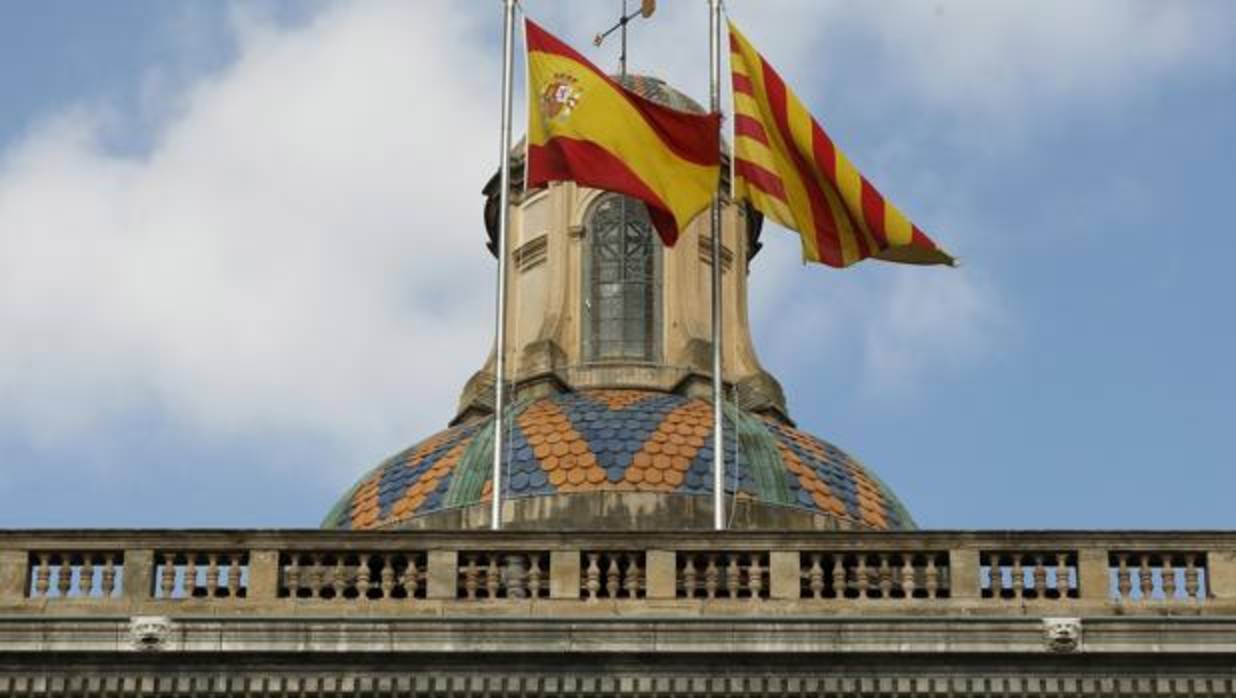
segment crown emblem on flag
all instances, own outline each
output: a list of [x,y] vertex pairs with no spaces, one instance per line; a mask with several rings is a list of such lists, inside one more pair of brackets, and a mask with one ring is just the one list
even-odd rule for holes
[[568,73],[555,73],[541,94],[540,99],[542,112],[548,120],[565,121],[576,106],[582,94],[582,90],[577,85],[579,79]]

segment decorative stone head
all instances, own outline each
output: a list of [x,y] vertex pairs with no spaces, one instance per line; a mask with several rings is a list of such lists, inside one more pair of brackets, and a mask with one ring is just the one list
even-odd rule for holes
[[1078,651],[1081,647],[1082,641],[1082,627],[1080,618],[1043,618],[1044,639],[1048,650],[1057,653],[1069,653]]
[[131,645],[136,651],[159,651],[164,649],[171,632],[171,619],[165,616],[137,616],[131,618],[129,628],[129,637]]

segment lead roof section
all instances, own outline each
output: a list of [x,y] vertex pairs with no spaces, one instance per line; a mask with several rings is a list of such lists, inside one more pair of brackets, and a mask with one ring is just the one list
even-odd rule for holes
[[[514,407],[508,438],[506,497],[517,498],[608,491],[712,496],[712,459],[711,403],[675,394],[640,390],[585,390],[536,399]],[[792,507],[835,518],[855,527],[879,530],[913,529],[914,523],[893,493],[860,463],[831,444],[774,420],[732,409],[725,416],[726,462],[732,464],[727,479],[726,492],[767,504]],[[353,487],[322,523],[324,527],[357,530],[395,527],[410,518],[489,500],[492,487],[492,417],[476,423],[451,427],[384,461]]]

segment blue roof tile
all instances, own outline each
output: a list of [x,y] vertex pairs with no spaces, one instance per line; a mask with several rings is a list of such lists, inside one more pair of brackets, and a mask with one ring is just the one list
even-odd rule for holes
[[[657,453],[656,469],[676,492],[701,495],[712,492],[712,435],[698,436],[711,426],[711,405],[676,394],[631,391],[586,391],[554,395],[517,408],[522,413],[534,409],[565,416],[570,427],[554,421],[518,421],[511,434],[508,470],[510,496],[534,496],[554,493],[553,472],[587,457],[587,468],[601,467],[605,475],[600,482],[587,481],[582,489],[630,488],[635,481],[626,480],[634,458],[642,453],[644,467],[649,467],[650,454]],[[398,526],[391,508],[432,471],[433,485],[420,488],[421,498],[412,516],[442,509],[455,474],[466,458],[471,479],[488,470],[489,449],[467,449],[474,435],[492,427],[489,419],[451,428],[389,459],[339,504],[325,526],[353,528],[358,512],[367,512],[364,527]],[[875,500],[863,492],[863,507],[884,506],[883,517],[889,527],[913,527],[897,500],[873,477],[863,476],[863,467],[836,447],[781,423],[760,419],[780,448],[773,463],[760,462],[757,466],[781,468],[794,506],[819,511],[828,500],[825,491],[845,508],[843,515],[859,523],[860,494],[856,478],[873,483],[879,494]],[[736,448],[731,421],[727,415],[726,461],[739,472],[727,474],[727,489],[759,496],[749,452]],[[664,425],[676,436],[668,455],[658,446],[647,452],[653,434]],[[782,460],[784,452],[791,453],[805,470],[793,475]],[[523,428],[539,424],[538,436],[530,443]],[[533,444],[554,445],[553,456]],[[450,454],[454,454],[446,467],[434,467]],[[653,489],[667,485],[640,479]],[[672,425],[665,420],[673,413],[680,415]],[[558,431],[545,431],[545,424],[557,425]],[[559,444],[565,444],[572,450],[566,456]],[[695,431],[682,429],[682,424],[692,424]],[[664,459],[673,458],[672,470]]]

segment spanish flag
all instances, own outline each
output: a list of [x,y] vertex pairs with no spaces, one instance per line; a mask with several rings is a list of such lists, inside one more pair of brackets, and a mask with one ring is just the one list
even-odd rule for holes
[[837,147],[768,63],[730,22],[731,67],[734,102],[735,159],[734,164],[735,196],[747,199],[758,210],[782,226],[800,232],[804,260],[843,268],[868,257],[911,264],[954,264],[953,258],[942,250],[871,185]]
[[692,114],[665,107],[623,88],[586,59],[533,22],[526,19],[529,119],[526,187],[534,188],[552,181],[573,181],[582,185],[624,194],[643,201],[665,245],[674,245],[679,234],[697,214],[707,208],[719,184],[720,116]]

